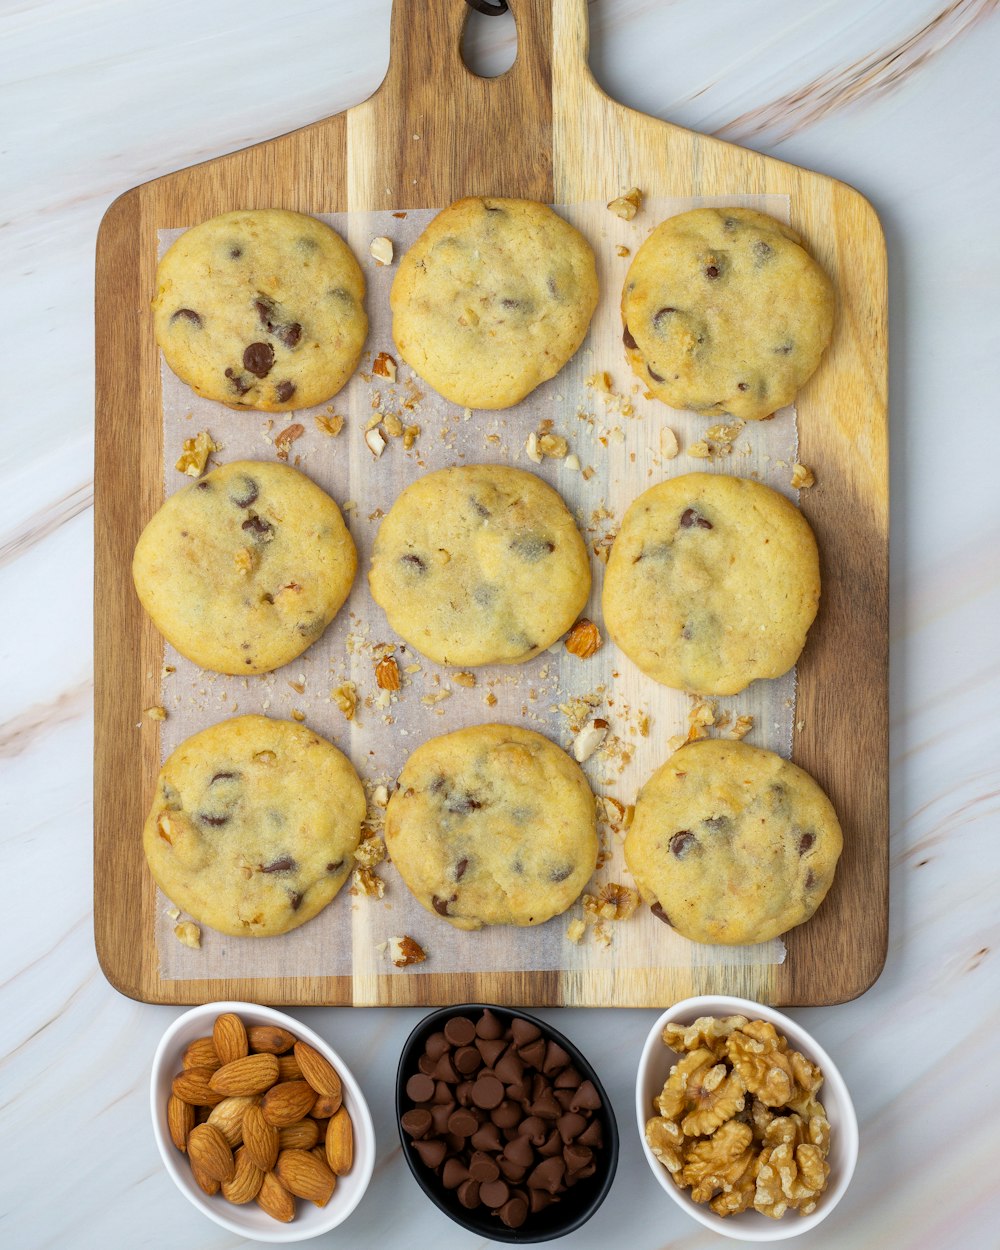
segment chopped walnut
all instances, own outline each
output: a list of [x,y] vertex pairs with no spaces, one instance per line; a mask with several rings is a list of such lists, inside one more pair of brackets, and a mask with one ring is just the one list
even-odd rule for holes
[[538,434],[532,431],[528,436],[525,446],[525,453],[532,462],[540,464],[544,458],[538,446]]
[[411,936],[393,936],[389,940],[389,957],[394,966],[401,968],[426,961],[427,956],[422,947]]
[[684,1136],[678,1124],[669,1118],[661,1116],[651,1118],[646,1124],[645,1137],[654,1155],[667,1169],[673,1175],[679,1174],[683,1165],[681,1151],[684,1145]]
[[347,681],[335,688],[331,693],[331,698],[348,721],[352,720],[355,714],[358,698],[356,684],[351,681]]
[[660,454],[666,459],[675,459],[679,452],[679,445],[677,437],[675,433],[670,427],[665,426],[661,428],[659,436]]
[[485,696],[484,701],[487,706],[492,707],[497,704],[497,699],[495,695],[492,691],[488,691]]
[[421,432],[421,427],[418,425],[412,425],[404,428],[403,435],[403,441],[404,449],[408,450],[413,447]]
[[257,555],[255,551],[248,547],[238,548],[234,555],[234,566],[238,575],[243,576],[248,576],[253,570],[257,561]]
[[403,421],[394,413],[390,412],[385,415],[383,423],[385,431],[390,437],[397,438],[402,437],[404,433]]
[[555,459],[562,459],[567,456],[569,448],[567,439],[560,435],[549,433],[544,433],[537,438],[537,447],[542,456]]
[[666,1046],[678,1053],[682,1053],[705,1047],[718,1059],[725,1055],[725,1043],[730,1034],[748,1024],[747,1017],[740,1015],[733,1015],[725,1017],[699,1017],[690,1025],[681,1025],[670,1022],[663,1028],[662,1037]]
[[148,720],[155,721],[163,721],[167,718],[168,714],[165,708],[159,705],[153,705],[143,710],[143,717]]
[[639,902],[639,895],[636,890],[622,884],[611,882],[604,885],[600,890],[597,897],[599,918],[615,921],[627,920],[637,909]]
[[344,426],[345,420],[342,415],[332,414],[322,414],[314,416],[314,422],[317,428],[326,435],[334,437],[338,435],[342,430]]
[[575,944],[579,943],[585,934],[586,925],[583,919],[576,918],[568,924],[566,931],[566,936],[569,941]]
[[729,735],[733,739],[742,739],[750,732],[754,724],[754,716],[747,714],[737,716]]
[[393,245],[390,239],[384,236],[378,236],[371,241],[370,248],[370,253],[378,265],[388,265],[392,263],[393,259]]
[[585,385],[590,388],[603,394],[612,394],[612,379],[610,374],[606,371],[599,371],[585,378]]
[[795,463],[793,466],[791,480],[791,486],[796,489],[806,489],[814,486],[816,481],[814,473],[810,468],[800,463]]
[[607,208],[620,218],[630,221],[634,219],[641,205],[641,191],[636,187],[631,187],[621,195],[609,202]]
[[184,440],[182,453],[175,465],[176,469],[186,475],[196,478],[201,476],[206,467],[209,456],[214,451],[219,449],[219,445],[215,443],[208,431],[202,431],[193,437]]
[[252,758],[255,762],[264,766],[269,767],[275,763],[277,758],[276,753],[270,750],[262,750],[254,754]]
[[304,426],[297,422],[290,425],[276,435],[274,441],[277,458],[282,461],[287,461],[291,444],[304,434]]
[[379,899],[383,898],[385,891],[385,882],[375,872],[373,868],[362,865],[355,870],[353,876],[354,892]]
[[400,690],[400,675],[397,661],[391,656],[386,656],[379,661],[375,670],[376,682],[380,689],[393,691]]
[[379,837],[369,837],[361,841],[353,853],[354,858],[363,868],[374,868],[386,858],[386,847],[384,841]]
[[580,618],[573,626],[566,638],[565,643],[566,649],[573,654],[583,659],[593,656],[602,645],[602,638],[596,625],[587,618]]
[[395,359],[387,353],[383,351],[378,353],[372,366],[372,373],[377,376],[386,378],[392,381],[396,380],[397,366]]
[[461,671],[453,674],[453,681],[458,685],[465,688],[473,688],[476,684],[476,677],[472,672]]
[[691,1197],[696,1202],[707,1203],[718,1193],[730,1187],[743,1176],[752,1160],[753,1131],[746,1125],[730,1119],[707,1139],[694,1142],[685,1151],[685,1162],[680,1177],[682,1186],[691,1188]]
[[174,934],[181,943],[192,949],[201,949],[201,928],[192,922],[188,921],[175,925]]
[[631,255],[631,248],[620,244],[616,246],[616,255],[623,258]]

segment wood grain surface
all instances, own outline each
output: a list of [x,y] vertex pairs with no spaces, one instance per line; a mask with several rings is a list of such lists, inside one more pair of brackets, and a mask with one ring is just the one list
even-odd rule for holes
[[[725,991],[779,1004],[826,1004],[853,998],[877,979],[886,954],[888,885],[888,495],[886,261],[881,227],[869,202],[847,185],[629,110],[603,94],[587,68],[587,0],[510,0],[518,32],[518,57],[499,79],[479,79],[465,68],[458,49],[468,10],[464,0],[394,0],[389,72],[369,101],[303,129],[137,187],[116,200],[103,220],[97,244],[95,516],[95,940],[103,971],[120,992],[148,1002],[188,1003],[228,998],[285,1004],[432,1004],[474,1000],[513,1004],[663,1006],[691,993]],[[133,729],[142,709],[158,702],[163,642],[139,606],[129,572],[133,547],[143,526],[162,501],[162,432],[158,359],[149,307],[154,285],[158,229],[190,225],[221,212],[269,205],[310,212],[439,206],[467,194],[519,195],[552,203],[605,198],[630,185],[664,196],[788,194],[792,223],[836,282],[839,303],[834,341],[817,374],[798,398],[800,460],[814,468],[823,488],[803,493],[801,506],[816,531],[823,560],[823,602],[799,668],[794,760],[814,775],[832,797],[845,831],[845,850],[833,889],[814,919],[786,936],[787,959],[778,967],[661,967],[608,973],[486,973],[172,981],[160,979],[153,935],[155,892],[142,855],[141,831],[160,762],[156,731]]]

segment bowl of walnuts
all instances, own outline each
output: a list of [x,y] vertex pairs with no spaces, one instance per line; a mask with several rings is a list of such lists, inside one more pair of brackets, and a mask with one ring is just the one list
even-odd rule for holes
[[658,1183],[689,1215],[718,1234],[737,1240],[761,1242],[785,1240],[814,1228],[828,1216],[844,1194],[854,1172],[859,1146],[857,1118],[847,1087],[829,1055],[800,1024],[772,1008],[745,999],[723,996],[701,996],[678,1003],[655,1021],[640,1058],[636,1088],[637,1124],[646,1159]]
[[308,1239],[337,1227],[353,1212],[366,1191],[374,1169],[375,1137],[371,1115],[359,1085],[339,1055],[317,1034],[283,1012],[247,1003],[227,1002],[197,1006],[173,1021],[158,1045],[151,1072],[151,1109],[155,1138],[167,1171],[188,1201],[227,1230],[262,1242],[287,1243]]

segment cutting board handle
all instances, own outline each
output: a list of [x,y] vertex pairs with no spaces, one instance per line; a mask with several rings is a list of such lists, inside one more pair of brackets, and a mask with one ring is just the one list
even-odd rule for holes
[[465,0],[393,0],[390,37],[390,63],[385,82],[393,88],[413,93],[431,82],[439,96],[468,94],[469,81],[497,85],[503,82],[515,82],[519,90],[544,91],[550,98],[555,30],[560,26],[560,61],[586,69],[588,23],[586,0],[508,0],[517,30],[517,55],[509,70],[495,79],[481,79],[469,70],[462,59],[461,46],[465,25],[472,10]]

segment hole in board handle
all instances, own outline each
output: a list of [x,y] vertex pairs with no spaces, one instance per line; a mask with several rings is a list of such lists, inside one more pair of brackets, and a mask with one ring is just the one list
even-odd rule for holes
[[495,78],[507,72],[514,63],[517,53],[517,34],[513,15],[505,5],[501,11],[492,0],[467,0],[470,9],[462,37],[461,54],[464,63],[471,73],[483,78]]

